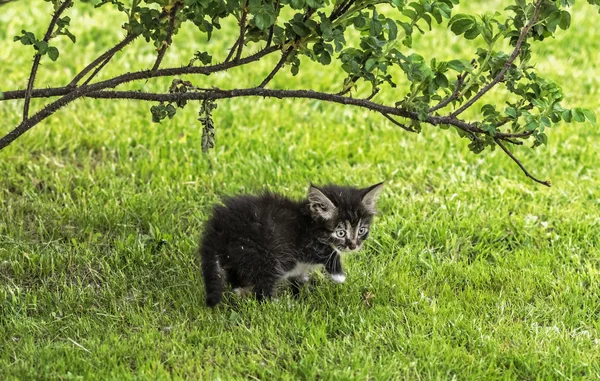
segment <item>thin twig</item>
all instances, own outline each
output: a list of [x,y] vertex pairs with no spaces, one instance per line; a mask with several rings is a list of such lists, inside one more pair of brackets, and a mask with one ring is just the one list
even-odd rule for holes
[[176,2],[173,6],[170,12],[169,17],[169,23],[167,33],[165,39],[162,43],[160,48],[158,52],[156,60],[151,70],[156,71],[159,67],[169,46],[171,45],[172,41],[172,36],[174,32],[175,26],[176,15],[179,8],[179,2]]
[[235,44],[231,47],[228,55],[224,61],[224,63],[226,63],[230,61],[233,56],[234,52],[235,52],[238,45],[240,41],[238,37],[234,43]]
[[523,145],[523,142],[522,141],[518,141],[508,138],[504,138],[501,140],[503,140],[510,143],[514,145]]
[[[294,41],[284,53],[283,51],[281,58],[278,62],[274,68],[269,74],[261,83],[258,87],[263,89],[272,79],[283,66],[288,57],[295,48],[295,44],[300,41],[300,37],[296,37]],[[302,20],[306,21],[315,13],[315,9],[309,7],[306,11]]]
[[119,51],[139,36],[139,34],[127,34],[124,39],[117,44],[113,47],[98,57],[84,68],[84,69],[75,76],[67,86],[68,87],[75,87],[80,80],[91,70],[101,63],[103,66]]
[[[271,45],[274,33],[275,22],[269,29],[269,34],[266,43],[266,47],[268,47]],[[279,14],[280,0],[276,0],[275,6],[275,10],[276,18],[279,17]]]
[[330,21],[334,21],[335,20],[345,13],[354,2],[354,0],[346,0],[341,2],[339,6],[335,9],[334,9],[329,17]]
[[[228,63],[233,57],[234,53],[238,52],[241,57],[241,46],[243,45],[243,41],[245,32],[245,20],[247,16],[248,9],[247,8],[247,2],[242,11],[243,12],[240,18],[239,24],[240,28],[240,33],[235,41],[233,45],[229,50],[229,53],[223,63]],[[236,60],[239,60],[239,58],[236,54]],[[268,43],[266,47],[269,47]]]
[[521,47],[530,29],[537,20],[542,2],[544,0],[537,0],[532,18],[522,29],[514,49],[511,55],[500,72],[496,76],[496,77],[479,91],[476,95],[454,112],[449,115],[453,116],[457,116],[463,112],[479,99],[493,87],[501,81],[503,80],[505,74],[518,56],[521,50]]
[[89,77],[83,82],[82,86],[84,86],[90,83],[95,77],[110,61],[112,57],[113,56],[109,56],[99,65],[98,65]]
[[389,120],[394,124],[409,132],[413,132],[416,133],[417,131],[399,122],[390,116],[386,113],[385,112],[381,112],[382,115]]
[[358,79],[360,78],[355,76],[351,78],[349,83],[353,83],[349,86],[336,94],[342,96],[348,93],[352,90],[353,85]]
[[550,187],[551,185],[550,181],[546,180],[541,180],[537,178],[530,174],[522,164],[504,145],[499,138],[494,138],[494,140],[499,147],[518,165],[525,174],[526,176],[530,178],[536,182],[546,186]]
[[280,59],[274,68],[269,74],[261,83],[258,87],[260,88],[264,88],[272,79],[285,63],[286,60],[294,48],[291,45],[282,55]]
[[[32,66],[28,82],[23,110],[23,121],[27,120],[29,115],[29,109],[31,97],[31,93],[34,85],[36,74],[39,66],[41,55],[38,51],[34,56],[34,60]],[[47,30],[42,40],[47,43],[49,41],[60,16],[65,10],[73,4],[71,0],[66,0],[54,13]]]
[[462,72],[464,73],[459,74],[457,78],[457,81],[456,86],[451,95],[447,98],[441,101],[436,105],[430,108],[428,111],[430,113],[434,112],[444,107],[450,103],[458,98],[458,94],[464,83],[465,77],[466,79],[467,72]]
[[369,96],[364,99],[369,101],[373,99],[380,91],[380,89],[379,88],[375,88]]
[[248,11],[248,4],[249,0],[247,0],[245,3],[243,10],[242,16],[239,23],[240,29],[239,42],[237,47],[237,51],[235,60],[236,62],[240,60],[244,44],[245,33],[246,29],[246,22]]

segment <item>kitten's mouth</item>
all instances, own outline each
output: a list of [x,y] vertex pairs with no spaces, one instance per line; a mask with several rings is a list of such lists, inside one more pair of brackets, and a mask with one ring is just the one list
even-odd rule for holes
[[339,247],[335,248],[340,252],[344,253],[345,254],[355,253],[359,251],[360,249],[360,247],[357,247],[353,249],[350,249],[346,247],[341,248]]

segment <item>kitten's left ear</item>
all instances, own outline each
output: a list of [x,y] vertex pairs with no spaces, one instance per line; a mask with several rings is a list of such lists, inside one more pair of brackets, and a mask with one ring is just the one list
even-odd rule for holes
[[336,213],[337,208],[333,203],[323,192],[313,185],[311,184],[309,188],[308,195],[309,206],[313,217],[321,217],[326,220],[332,219]]
[[367,211],[375,215],[376,211],[375,204],[376,200],[383,188],[384,182],[382,182],[377,184],[373,185],[362,190],[363,195],[362,198],[362,202]]

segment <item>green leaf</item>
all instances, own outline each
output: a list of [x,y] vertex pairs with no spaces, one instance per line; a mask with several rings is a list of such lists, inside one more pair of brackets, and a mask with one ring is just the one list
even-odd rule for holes
[[435,79],[436,84],[440,87],[442,88],[446,88],[450,85],[449,84],[447,77],[444,74],[440,73],[437,73]]
[[544,126],[549,127],[551,126],[551,122],[549,118],[546,116],[542,116],[541,118],[541,122]]
[[367,23],[367,18],[362,15],[363,14],[358,14],[353,20],[353,25],[359,30],[365,27]]
[[324,65],[329,65],[331,62],[332,61],[330,53],[326,51],[324,51],[320,56],[319,62]]
[[51,46],[49,47],[48,48],[47,53],[49,57],[52,61],[56,61],[59,56],[59,50],[55,47]]
[[207,65],[211,63],[212,61],[212,56],[206,52],[201,52],[199,51],[194,54],[194,60],[196,60],[200,61],[203,65]]
[[472,40],[476,38],[480,33],[480,28],[478,24],[476,23],[475,25],[464,33],[464,37],[469,40]]
[[588,109],[581,109],[586,119],[594,125],[596,125],[596,116],[594,112]]
[[576,108],[571,110],[571,113],[574,121],[579,122],[584,122],[585,120],[585,116],[582,109],[580,108]]
[[34,45],[35,47],[38,51],[40,55],[45,55],[48,50],[48,43],[44,41],[37,41]]
[[398,29],[396,24],[393,20],[389,19],[387,19],[388,29],[388,40],[391,41],[395,41],[397,38],[398,33]]
[[544,133],[539,133],[535,135],[536,141],[540,143],[540,144],[547,145],[548,139],[547,135]]
[[494,115],[497,114],[495,106],[490,104],[485,104],[487,105],[482,106],[481,110],[484,116]]
[[167,115],[169,119],[172,119],[176,113],[176,109],[172,104],[168,104],[166,107],[166,109]]
[[296,76],[297,75],[299,71],[299,67],[296,65],[292,65],[291,68],[291,72],[293,76]]
[[24,45],[33,45],[37,40],[34,34],[33,33],[22,30],[23,35],[21,36],[16,36],[12,39],[15,41],[19,41]]
[[571,15],[566,11],[561,11],[561,17],[560,21],[559,26],[561,29],[565,30],[569,28],[571,23]]
[[76,43],[76,36],[71,33],[68,29],[65,29],[64,31],[64,35],[65,35],[74,43]]
[[310,34],[310,30],[304,23],[298,22],[294,22],[292,25],[292,29],[296,35],[300,36],[301,37],[305,37]]
[[366,61],[365,66],[365,70],[368,72],[372,71],[376,66],[377,64],[377,59],[375,58],[370,58]]
[[458,60],[452,60],[448,62],[448,68],[449,68],[458,72],[462,72],[463,71],[467,68],[463,62],[464,61]]
[[457,35],[460,35],[468,31],[473,28],[476,24],[476,20],[473,16],[464,14],[457,14],[451,18],[449,23],[451,31]]
[[370,29],[370,35],[374,37],[376,37],[380,35],[383,29],[382,23],[377,20],[373,19],[371,22]]
[[507,115],[514,119],[517,117],[517,112],[515,108],[511,107],[507,107],[505,110],[506,115]]
[[305,0],[291,0],[290,3],[290,4],[293,9],[298,9],[296,10],[303,9],[305,6]]
[[271,27],[274,23],[276,19],[276,16],[273,10],[267,10],[270,8],[261,8],[254,16],[254,22],[257,28],[261,30],[265,30]]

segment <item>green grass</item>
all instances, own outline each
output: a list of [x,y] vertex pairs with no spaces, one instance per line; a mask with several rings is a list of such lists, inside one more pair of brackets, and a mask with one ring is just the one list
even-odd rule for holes
[[[0,379],[312,379],[543,379],[600,377],[600,238],[600,183],[598,129],[586,124],[552,127],[549,145],[532,152],[527,146],[514,150],[532,172],[554,183],[550,189],[534,184],[500,151],[474,155],[456,134],[428,126],[421,135],[406,134],[375,113],[312,101],[281,101],[256,98],[221,101],[215,113],[217,149],[203,156],[194,104],[171,120],[152,125],[148,103],[81,100],[67,107],[0,153]],[[265,187],[295,197],[303,196],[309,181],[367,185],[384,179],[388,183],[379,203],[381,212],[365,251],[346,258],[347,283],[335,286],[317,273],[315,290],[296,301],[286,293],[278,301],[259,305],[254,300],[231,297],[214,311],[204,307],[204,291],[196,260],[197,241],[211,206],[223,193],[254,192]],[[596,10],[579,1],[573,14],[573,29],[537,46],[536,63],[541,72],[563,85],[567,106],[583,106],[600,112],[600,47]],[[40,87],[64,84],[89,61],[120,39],[120,34],[106,28],[106,19],[92,18],[90,8],[79,3],[70,13],[80,52],[65,39],[56,40],[62,55],[55,64],[44,59],[36,84]],[[47,25],[49,4],[37,1],[35,6],[20,2],[1,7],[0,30],[2,73],[0,89],[25,88],[31,61],[31,49],[11,41],[23,28],[41,34]],[[416,40],[417,51],[426,57],[468,57],[475,50],[443,30]],[[338,90],[343,76],[303,64],[299,82],[283,71],[273,82],[273,87],[310,87],[330,91]],[[247,70],[192,79],[197,86],[246,86],[260,82],[277,60],[276,56]],[[106,76],[151,65],[155,52],[138,40],[106,68]],[[176,39],[176,48],[168,52],[163,65],[181,65],[204,42],[186,28]],[[5,133],[18,123],[23,102],[0,102],[1,133]],[[507,2],[470,2],[469,10],[501,10]],[[168,78],[130,86],[165,91]],[[225,50],[233,38],[216,35],[210,46]],[[402,88],[377,99],[391,103]],[[497,92],[491,98],[501,104],[503,95]]]

